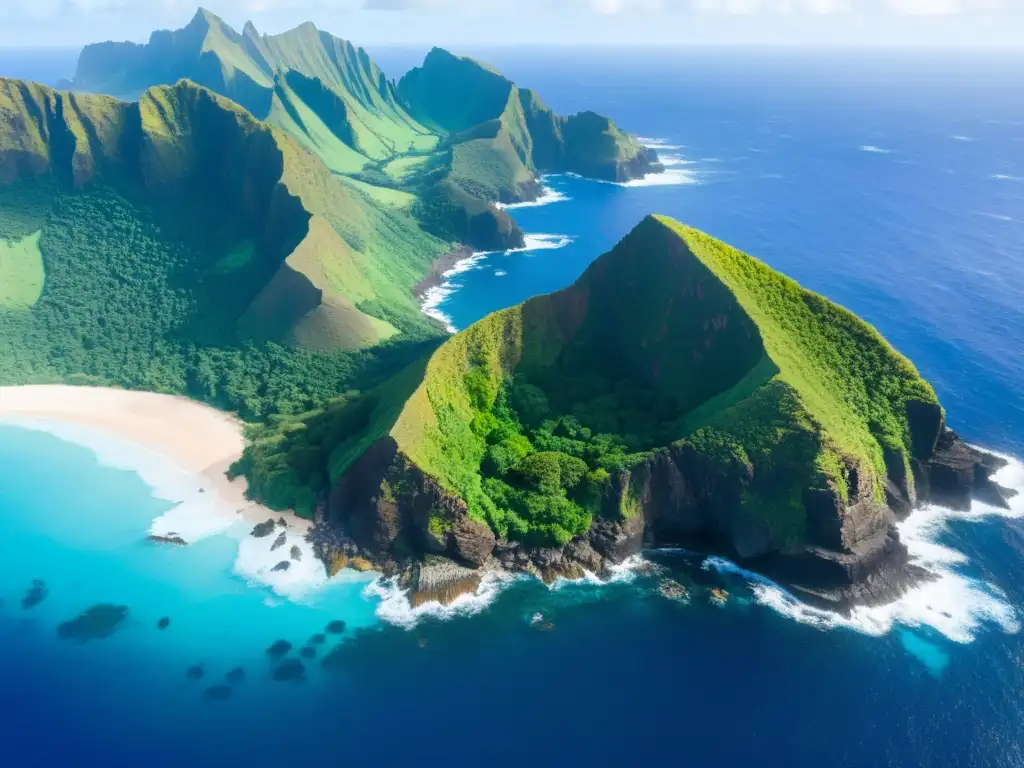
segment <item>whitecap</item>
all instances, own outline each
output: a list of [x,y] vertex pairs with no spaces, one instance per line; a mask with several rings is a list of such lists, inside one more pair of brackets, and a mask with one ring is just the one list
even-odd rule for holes
[[[304,533],[292,527],[277,527],[269,536],[258,538],[251,535],[247,525],[239,540],[238,552],[233,567],[234,572],[253,585],[267,587],[279,596],[294,600],[303,598],[326,585],[328,578],[325,566],[315,553],[311,544],[305,540]],[[282,533],[286,536],[284,543],[271,550]],[[282,562],[290,563],[286,570],[272,570]],[[292,547],[297,548],[299,559],[292,559]]]
[[683,145],[670,144],[667,139],[642,137],[637,137],[637,140],[646,148],[658,150],[678,150],[684,148]]
[[891,154],[892,150],[882,148],[872,145],[863,145],[858,148],[864,152],[879,154]]
[[971,137],[962,135],[955,135],[950,138],[955,141],[966,142],[973,142],[976,140]]
[[494,271],[494,276],[498,277],[502,277],[507,275],[507,272],[504,270],[500,270],[500,269]]
[[682,185],[698,183],[698,178],[695,172],[683,170],[678,168],[668,167],[662,173],[649,174],[643,177],[625,182],[617,182],[620,187],[642,187]]
[[491,251],[480,251],[458,261],[449,269],[442,273],[443,282],[439,285],[433,286],[426,291],[421,298],[420,309],[426,315],[443,323],[450,333],[455,333],[458,329],[453,325],[452,318],[440,309],[441,305],[457,290],[463,286],[451,280],[452,277],[478,267],[480,261],[495,252]]
[[380,600],[375,612],[382,621],[411,630],[424,617],[446,620],[459,616],[469,616],[479,614],[492,604],[499,594],[509,585],[520,578],[504,572],[498,571],[485,574],[475,592],[461,594],[446,606],[433,600],[414,607],[409,598],[409,590],[398,586],[396,578],[377,577],[364,588],[363,597]]
[[997,174],[990,174],[989,178],[994,180],[1013,181],[1021,181],[1022,177],[1006,174],[999,173]]
[[542,188],[542,193],[536,200],[513,203],[509,204],[497,203],[497,207],[504,210],[512,210],[521,208],[538,207],[560,202],[571,200],[571,198],[550,186],[544,185]]
[[522,252],[530,252],[540,250],[549,250],[562,248],[572,243],[576,239],[568,235],[539,233],[527,233],[524,237],[525,242],[523,246],[518,248],[509,249],[505,251],[506,254]]
[[620,563],[609,566],[607,576],[603,578],[584,568],[582,577],[575,579],[559,576],[548,586],[550,591],[557,591],[569,586],[587,585],[592,586],[604,586],[617,583],[630,583],[636,579],[638,569],[649,565],[640,553],[627,558]]
[[659,162],[667,168],[695,164],[695,161],[685,159],[683,156],[674,154],[659,155]]
[[[914,587],[893,603],[872,607],[858,606],[846,616],[805,604],[779,585],[760,575],[743,569],[727,560],[716,557],[707,557],[702,567],[736,574],[749,581],[757,601],[799,622],[822,628],[845,628],[875,636],[885,635],[898,625],[909,627],[930,627],[953,642],[970,643],[985,624],[994,625],[1006,633],[1018,633],[1021,627],[1015,611],[1002,591],[995,586],[965,575],[958,569],[968,563],[967,556],[941,543],[940,538],[947,530],[947,521],[954,519],[976,522],[996,517],[1009,518],[1024,518],[1024,495],[1019,495],[1010,501],[1010,510],[975,502],[965,511],[956,511],[929,505],[914,511],[899,527],[901,539],[907,546],[912,562],[930,572],[933,579]],[[1002,456],[1010,463],[992,477],[998,484],[1020,491],[1024,489],[1024,465],[1014,457]]]

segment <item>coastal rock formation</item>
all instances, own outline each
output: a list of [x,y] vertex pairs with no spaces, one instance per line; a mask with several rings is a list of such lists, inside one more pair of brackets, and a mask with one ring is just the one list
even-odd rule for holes
[[398,574],[417,600],[450,600],[495,564],[547,581],[603,572],[645,548],[680,546],[729,557],[780,582],[808,600],[837,608],[891,600],[921,576],[898,537],[896,521],[924,502],[965,506],[972,498],[1005,505],[1005,492],[990,480],[1001,460],[970,448],[945,426],[945,414],[928,382],[869,325],[748,256],[668,219],[650,216],[612,251],[598,259],[572,287],[493,314],[453,337],[422,364],[372,394],[360,417],[366,426],[333,446],[334,485],[324,501],[314,547],[326,563],[367,553],[384,573]]

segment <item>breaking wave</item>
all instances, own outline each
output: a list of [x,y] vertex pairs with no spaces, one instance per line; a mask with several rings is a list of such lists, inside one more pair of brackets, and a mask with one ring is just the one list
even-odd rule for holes
[[521,208],[538,207],[560,202],[571,200],[571,198],[550,186],[544,185],[542,193],[536,200],[507,204],[498,203],[496,207],[506,210],[512,210]]
[[446,620],[459,616],[470,616],[478,614],[490,606],[501,592],[520,577],[499,571],[487,574],[474,592],[460,595],[447,605],[432,601],[414,607],[410,601],[408,589],[399,587],[395,577],[388,578],[378,577],[364,588],[363,596],[369,599],[376,599],[380,601],[375,611],[378,618],[387,623],[408,629],[414,628],[420,620],[429,617],[442,620]]
[[864,152],[879,154],[891,154],[892,150],[882,148],[872,145],[863,145],[858,148]]
[[[885,635],[898,625],[913,627],[929,626],[953,642],[970,643],[984,624],[993,624],[1009,634],[1020,632],[1021,626],[1015,611],[1002,591],[993,585],[966,575],[961,569],[969,562],[967,556],[941,543],[950,519],[977,522],[992,518],[1024,518],[1024,495],[1019,495],[1011,501],[1009,510],[974,502],[969,511],[955,511],[931,505],[915,510],[899,527],[901,539],[907,546],[912,562],[930,572],[934,578],[913,588],[898,600],[887,605],[856,608],[847,616],[805,604],[771,580],[746,570],[725,559],[711,556],[705,560],[703,568],[738,574],[749,582],[757,601],[796,621],[825,629],[844,628],[875,636]],[[1014,457],[1002,456],[1010,463],[993,476],[998,484],[1024,492],[1024,465]]]

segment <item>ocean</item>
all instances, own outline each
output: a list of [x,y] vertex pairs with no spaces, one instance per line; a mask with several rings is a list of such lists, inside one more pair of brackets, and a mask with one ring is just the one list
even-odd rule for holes
[[[976,506],[969,514],[921,509],[901,529],[915,559],[937,577],[894,606],[838,617],[802,606],[773,585],[728,563],[680,551],[648,555],[660,573],[624,569],[611,583],[492,582],[454,608],[413,611],[390,585],[356,575],[311,588],[265,581],[254,568],[245,529],[227,528],[187,548],[158,547],[144,540],[151,521],[173,508],[175,489],[124,456],[131,449],[59,428],[54,435],[21,425],[0,426],[0,721],[5,765],[381,764],[614,765],[657,763],[794,766],[1024,766],[1024,500],[1007,512]],[[529,235],[527,251],[481,255],[454,270],[427,308],[459,329],[494,310],[568,284],[649,212],[671,215],[742,248],[868,319],[934,383],[953,427],[968,440],[1015,458],[1024,451],[1024,54],[963,51],[669,51],[498,49],[474,52],[563,112],[590,109],[608,114],[661,152],[669,173],[649,184],[623,186],[548,176],[546,203],[509,211]],[[61,625],[100,602],[129,608],[115,634],[86,641]],[[275,680],[267,648],[280,639],[299,650],[323,633],[301,682]],[[53,79],[69,74],[43,55],[32,66],[5,53],[0,73]],[[423,52],[383,48],[371,52],[389,74],[398,75]],[[663,598],[657,584],[666,573],[689,586],[687,602]],[[1024,465],[1015,459],[999,479],[1024,491]],[[712,586],[729,590],[725,606],[708,599]],[[224,676],[240,666],[245,680],[227,684]],[[339,619],[347,625],[340,635],[324,631]]]

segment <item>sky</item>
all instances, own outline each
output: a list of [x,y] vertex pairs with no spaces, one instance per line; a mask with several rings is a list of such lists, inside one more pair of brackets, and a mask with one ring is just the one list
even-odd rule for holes
[[[1024,46],[1024,0],[205,0],[204,5],[238,29],[251,19],[262,33],[279,32],[311,19],[320,28],[363,45],[638,45],[913,45]],[[183,27],[195,13],[197,0],[0,0],[0,48],[72,47],[109,39],[145,42],[153,29]]]

